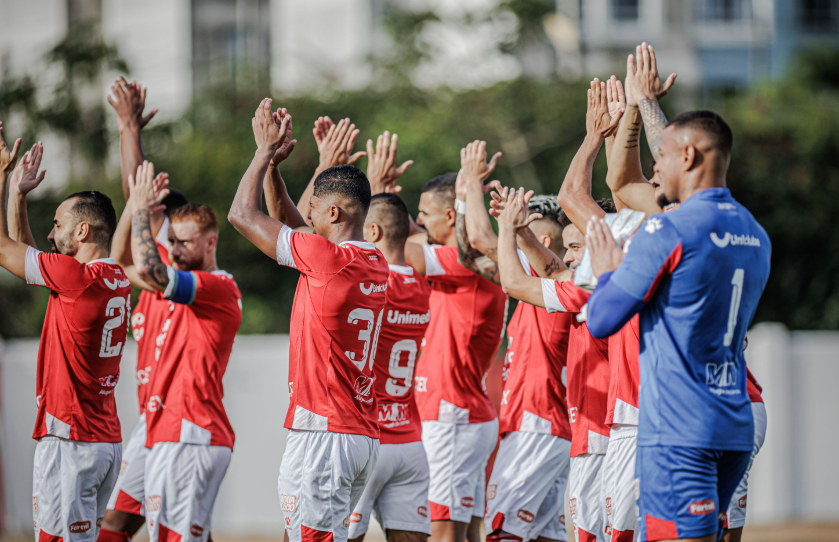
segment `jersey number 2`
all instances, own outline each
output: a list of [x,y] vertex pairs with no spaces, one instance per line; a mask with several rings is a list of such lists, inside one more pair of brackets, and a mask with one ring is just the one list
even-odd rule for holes
[[[103,358],[114,357],[120,354],[123,345],[122,341],[112,346],[113,331],[123,325],[126,315],[126,307],[130,303],[129,298],[116,297],[109,299],[106,309],[106,316],[111,318],[105,322],[103,329],[99,358]],[[120,313],[115,316],[116,312]]]
[[727,330],[724,336],[724,346],[727,347],[731,345],[734,337],[742,294],[744,282],[744,269],[739,268],[735,270],[731,283],[732,285],[732,296],[729,310]]

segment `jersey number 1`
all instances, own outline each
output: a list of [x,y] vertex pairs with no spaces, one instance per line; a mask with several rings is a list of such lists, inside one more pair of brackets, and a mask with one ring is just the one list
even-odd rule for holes
[[724,336],[724,346],[727,347],[731,345],[733,340],[738,316],[744,282],[744,269],[739,268],[735,270],[731,283],[732,285],[732,296],[729,310],[727,330]]

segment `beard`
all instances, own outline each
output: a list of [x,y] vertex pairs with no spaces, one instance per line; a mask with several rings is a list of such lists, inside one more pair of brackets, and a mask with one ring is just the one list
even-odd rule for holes
[[63,238],[56,238],[51,241],[53,248],[53,252],[58,254],[67,255],[71,256],[75,254],[77,250],[77,246],[72,240]]
[[203,266],[203,260],[200,258],[196,258],[190,259],[182,256],[177,258],[170,256],[172,267],[181,271],[192,271],[201,270]]
[[677,201],[670,201],[663,192],[658,196],[657,201],[658,206],[663,210],[667,209],[669,206],[674,205],[680,203]]

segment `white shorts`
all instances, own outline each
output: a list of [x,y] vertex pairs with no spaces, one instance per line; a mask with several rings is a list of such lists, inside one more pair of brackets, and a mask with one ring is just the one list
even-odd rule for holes
[[521,538],[524,542],[541,537],[563,541],[568,540],[565,528],[564,507],[565,493],[570,467],[571,441],[551,435],[520,431],[508,433],[500,443],[487,490],[487,511],[484,521],[487,535],[498,529]]
[[350,515],[357,505],[366,484],[375,467],[379,452],[379,441],[363,435],[336,433],[321,431],[292,431],[288,435],[280,468],[278,491],[286,529],[290,542],[325,540],[323,532],[332,532],[332,542],[345,542],[348,538]]
[[637,541],[639,535],[637,527],[638,517],[634,486],[635,482],[635,466],[637,435],[637,425],[614,425],[611,430],[607,451],[604,458],[602,478],[602,487],[606,517],[606,533],[610,535],[612,542],[628,542]]
[[431,534],[428,504],[429,470],[426,454],[421,441],[408,443],[380,445],[378,460],[372,473],[351,516],[348,537],[353,540],[367,532],[371,512],[385,531],[390,529]]
[[144,511],[145,491],[144,493],[146,459],[148,451],[146,447],[146,429],[145,414],[141,414],[140,418],[123,450],[121,465],[118,478],[107,505],[108,509],[136,515],[144,516]]
[[727,512],[727,521],[726,528],[733,529],[743,527],[745,523],[746,514],[749,473],[755,458],[764,443],[767,427],[767,417],[764,403],[760,402],[751,402],[754,419],[755,433],[754,447],[752,451],[750,461],[747,470],[734,493]]
[[461,424],[436,421],[422,421],[422,441],[428,458],[430,473],[429,500],[431,521],[450,520],[466,523],[470,522],[472,517],[483,517],[485,508],[486,465],[498,440],[498,419],[489,422]]
[[121,443],[80,442],[47,436],[40,439],[36,445],[33,473],[33,516],[36,540],[43,542],[58,542],[61,538],[65,542],[94,542],[97,538],[108,500],[118,476],[122,447]]
[[605,513],[602,496],[601,477],[605,454],[584,454],[570,458],[569,497],[569,513],[574,525],[575,539],[579,542],[603,542],[605,538]]
[[145,490],[145,512],[151,542],[165,542],[169,540],[179,542],[188,540],[206,542],[210,531],[213,507],[220,486],[230,462],[232,451],[229,447],[170,442],[157,442],[148,452],[146,463]]

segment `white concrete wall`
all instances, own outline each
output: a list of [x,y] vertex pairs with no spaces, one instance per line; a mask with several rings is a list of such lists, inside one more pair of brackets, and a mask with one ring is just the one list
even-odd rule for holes
[[[787,332],[783,326],[762,323],[749,332],[748,365],[764,388],[769,424],[766,442],[752,469],[748,522],[766,524],[792,520],[807,521],[839,521],[839,503],[832,496],[833,488],[839,486],[839,472],[834,457],[839,444],[839,434],[834,429],[839,403],[834,383],[839,382],[839,332]],[[233,458],[216,503],[213,531],[219,534],[278,536],[283,531],[275,486],[285,438],[283,423],[288,402],[287,383],[288,336],[242,336],[237,339],[225,379],[225,404],[237,436]],[[10,533],[28,534],[31,530],[31,474],[34,445],[31,434],[36,412],[34,397],[37,340],[8,341],[0,347],[0,455],[5,486],[6,524]],[[122,377],[115,391],[125,438],[138,420],[134,374],[136,351],[132,342],[122,360]]]

